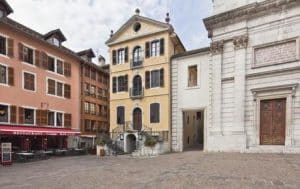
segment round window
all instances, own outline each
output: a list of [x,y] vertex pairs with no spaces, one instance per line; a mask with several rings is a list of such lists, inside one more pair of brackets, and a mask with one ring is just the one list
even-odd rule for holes
[[133,29],[136,33],[137,32],[141,29],[141,24],[138,22],[136,22],[133,27]]

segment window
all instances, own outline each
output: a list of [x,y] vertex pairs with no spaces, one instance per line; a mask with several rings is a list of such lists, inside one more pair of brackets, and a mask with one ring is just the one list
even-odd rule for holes
[[84,68],[85,72],[85,76],[87,77],[90,77],[90,70],[89,66],[85,66],[85,70]]
[[48,115],[48,125],[51,126],[55,126],[55,124],[53,123],[55,123],[54,119],[55,121],[55,112],[50,112],[49,110]]
[[100,100],[103,96],[103,94],[101,93],[103,93],[101,88],[98,88],[98,92],[97,96]]
[[56,116],[56,126],[58,127],[62,127],[63,125],[63,113],[58,113],[57,111]]
[[85,118],[84,125],[85,131],[87,131],[87,132],[91,131],[91,124],[90,120],[86,119]]
[[92,103],[90,105],[90,111],[92,115],[95,115],[96,113],[96,105]]
[[55,80],[49,79],[48,80],[48,94],[55,95]]
[[142,49],[139,45],[138,47],[135,47],[133,51],[133,65],[132,65],[133,67],[138,66],[140,66],[142,63]]
[[62,127],[63,125],[63,118],[64,114],[60,112],[49,111],[48,114],[48,124],[49,126]]
[[56,45],[54,46],[59,46],[60,44],[60,43],[58,39],[53,37],[54,38],[50,38],[52,39],[52,44]]
[[25,122],[23,123],[28,124],[32,124],[30,125],[34,124],[34,119],[35,121],[34,117],[35,119],[34,112],[35,112],[34,109],[26,109],[25,107],[24,112],[24,118]]
[[57,92],[57,96],[58,96],[62,97],[63,95],[63,84],[59,82],[56,83]]
[[4,11],[0,9],[0,17],[1,19],[4,15]]
[[126,74],[125,76],[113,77],[113,93],[119,92],[123,92],[128,91],[128,77]]
[[120,64],[124,63],[125,61],[125,49],[119,49],[118,52],[118,57],[117,61],[118,59],[117,63]]
[[53,71],[51,72],[55,72],[55,59],[52,57],[48,56],[48,70]]
[[125,107],[123,106],[119,106],[121,107],[117,107],[117,124],[124,124],[125,122]]
[[160,56],[160,42],[158,39],[157,41],[153,41],[151,44],[151,56]]
[[7,54],[7,50],[6,41],[7,41],[5,37],[1,36],[0,37],[0,54],[6,55]]
[[63,75],[64,74],[63,69],[63,61],[59,60],[57,60],[57,65],[56,63],[57,67],[57,73]]
[[197,65],[193,65],[195,66],[189,66],[188,69],[188,87],[192,87],[197,86]]
[[87,115],[89,112],[89,102],[85,102],[84,105],[84,111]]
[[0,65],[0,83],[5,84],[7,84],[8,76],[7,71],[7,67],[2,65]]
[[24,72],[23,76],[24,78],[23,77],[24,85],[24,89],[28,90],[35,91],[35,75],[30,73]]
[[34,55],[34,50],[28,47],[24,46],[23,49],[23,61],[25,62],[33,65],[34,63],[33,59]]
[[153,70],[155,71],[151,71],[151,88],[159,87],[160,85],[160,74],[159,70]]
[[96,80],[96,70],[95,69],[91,69],[91,79]]
[[91,84],[90,90],[90,94],[93,96],[97,95],[96,94],[96,87],[92,85]]
[[2,122],[6,122],[7,124],[8,120],[8,106],[4,105],[0,105],[0,124]]
[[88,83],[84,83],[84,89],[85,95],[88,95],[86,96],[90,95],[90,85]]
[[154,104],[150,104],[150,123],[159,123],[160,121],[160,104],[158,103],[152,103]]

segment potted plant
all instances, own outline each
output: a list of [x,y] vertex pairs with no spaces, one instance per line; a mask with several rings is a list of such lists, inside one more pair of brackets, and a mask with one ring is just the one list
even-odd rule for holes
[[144,142],[144,146],[149,147],[150,147],[152,151],[152,156],[153,154],[153,146],[154,148],[157,143],[157,139],[155,137],[148,135],[146,135],[146,138]]
[[97,152],[97,156],[105,156],[105,145],[109,143],[110,141],[110,137],[105,133],[101,133],[99,134],[98,134],[95,142],[97,146],[96,145]]

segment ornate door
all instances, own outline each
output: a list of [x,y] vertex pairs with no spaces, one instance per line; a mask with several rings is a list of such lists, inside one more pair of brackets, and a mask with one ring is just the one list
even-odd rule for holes
[[136,108],[135,110],[134,108],[133,115],[133,129],[136,130],[141,131],[142,127],[142,112],[140,108]]
[[261,101],[260,114],[260,144],[263,145],[284,145],[285,143],[285,127],[286,117],[286,99],[277,99],[275,100],[269,100]]

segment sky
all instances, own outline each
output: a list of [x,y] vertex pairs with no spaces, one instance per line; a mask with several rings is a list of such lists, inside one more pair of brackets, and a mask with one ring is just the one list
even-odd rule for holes
[[142,16],[148,17],[164,22],[166,13],[170,12],[171,23],[185,46],[187,50],[199,48],[208,46],[209,40],[207,37],[207,32],[203,24],[203,19],[211,15],[212,9],[212,0],[122,0],[6,0],[15,11],[9,17],[43,34],[54,29],[60,28],[68,40],[62,44],[77,52],[85,49],[92,48],[96,55],[102,54],[108,61],[108,49],[104,42],[109,38],[111,30],[117,31],[134,13],[136,8],[139,8]]

